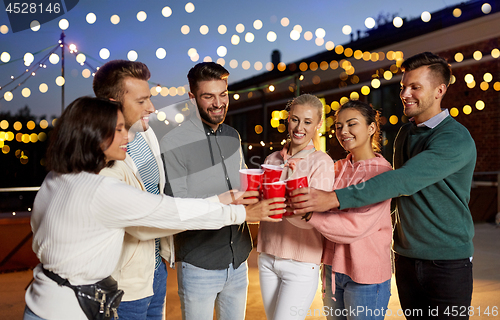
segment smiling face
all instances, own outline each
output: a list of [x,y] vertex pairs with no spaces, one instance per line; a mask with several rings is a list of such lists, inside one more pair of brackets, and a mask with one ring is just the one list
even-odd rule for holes
[[353,162],[368,159],[374,157],[374,153],[372,148],[371,137],[375,132],[376,126],[374,122],[368,124],[362,113],[354,108],[346,108],[338,113],[335,125],[336,129],[335,131],[337,139],[344,149],[352,154],[353,158]]
[[116,128],[115,129],[115,133],[112,141],[104,152],[106,160],[106,162],[114,160],[124,160],[126,156],[127,147],[128,139],[128,131],[125,127],[125,119],[123,113],[120,111],[118,111]]
[[427,66],[423,66],[413,70],[404,72],[401,82],[401,88],[400,95],[404,108],[404,114],[408,117],[413,117],[417,124],[424,122],[441,112],[441,108],[440,106],[442,98],[447,88],[445,84],[440,84],[433,72],[427,67]]
[[211,80],[207,81],[199,81],[195,92],[190,92],[189,97],[196,100],[196,102],[202,121],[208,125],[215,131],[224,120],[228,109],[229,99],[226,80]]
[[294,104],[290,107],[288,122],[288,131],[291,141],[290,150],[292,155],[306,147],[311,140],[317,133],[317,131],[321,125],[321,117],[318,111],[318,109],[307,104],[302,105]]
[[126,128],[129,129],[135,124],[139,127],[137,131],[147,130],[149,127],[149,115],[156,110],[155,109],[150,99],[151,95],[147,81],[138,79],[136,78],[128,77],[123,80],[124,94],[121,99],[121,102],[123,106]]

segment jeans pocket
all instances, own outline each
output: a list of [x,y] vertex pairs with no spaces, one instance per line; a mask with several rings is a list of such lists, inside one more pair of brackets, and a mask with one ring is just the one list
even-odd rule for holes
[[437,267],[439,268],[448,269],[454,269],[469,268],[472,264],[472,263],[467,257],[466,259],[452,260],[432,260],[432,264]]

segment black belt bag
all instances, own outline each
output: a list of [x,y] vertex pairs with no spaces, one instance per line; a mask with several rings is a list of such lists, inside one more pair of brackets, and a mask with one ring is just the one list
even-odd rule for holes
[[125,291],[118,289],[117,282],[110,276],[94,284],[77,286],[71,285],[67,279],[63,279],[58,275],[42,267],[44,274],[61,286],[62,285],[69,287],[74,291],[81,308],[89,320],[109,320],[114,318],[118,319],[117,309]]

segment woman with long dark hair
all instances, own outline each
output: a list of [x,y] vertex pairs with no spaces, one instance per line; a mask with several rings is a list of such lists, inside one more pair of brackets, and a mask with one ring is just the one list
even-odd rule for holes
[[218,229],[225,225],[238,224],[248,221],[273,221],[268,215],[276,213],[269,210],[276,208],[284,212],[283,205],[270,205],[271,199],[247,205],[228,205],[197,199],[179,199],[161,195],[154,195],[134,188],[116,179],[99,175],[99,171],[116,160],[124,160],[128,138],[120,103],[95,98],[83,97],[71,103],[56,122],[47,154],[49,172],[36,196],[31,221],[33,233],[33,249],[41,263],[34,270],[34,280],[27,291],[24,319],[78,319],[93,319],[83,311],[76,293],[67,285],[88,287],[104,279],[114,282],[107,277],[114,271],[119,259],[126,227],[137,226],[169,229],[174,233],[189,229]]

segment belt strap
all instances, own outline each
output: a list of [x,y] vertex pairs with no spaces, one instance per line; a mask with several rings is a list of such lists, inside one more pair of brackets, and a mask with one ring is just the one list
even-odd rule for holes
[[42,266],[42,269],[45,275],[52,280],[56,282],[59,286],[63,286],[63,285],[71,288],[74,290],[75,288],[68,280],[61,277],[57,274],[53,272],[46,269]]

